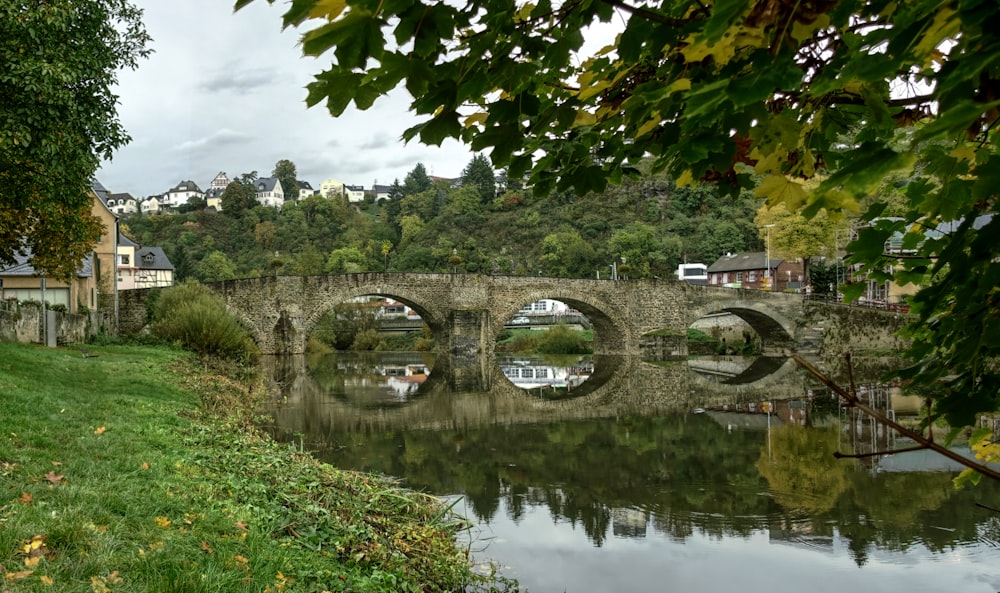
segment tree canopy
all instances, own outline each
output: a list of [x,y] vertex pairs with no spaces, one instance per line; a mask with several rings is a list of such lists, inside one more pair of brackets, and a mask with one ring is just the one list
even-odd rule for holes
[[[810,217],[824,208],[831,217],[870,204],[863,217],[873,223],[848,249],[876,276],[890,269],[897,280],[923,286],[911,303],[920,320],[911,327],[913,366],[903,377],[935,387],[936,411],[954,425],[969,424],[977,412],[997,410],[1000,379],[991,363],[1000,351],[1000,218],[996,217],[1000,151],[995,130],[1000,111],[1000,6],[988,0],[810,0],[709,0],[693,3],[686,0],[577,0],[569,2],[498,0],[423,3],[413,0],[295,0],[284,14],[284,26],[304,26],[303,52],[311,57],[329,53],[333,62],[308,86],[307,105],[325,103],[332,115],[340,115],[352,103],[362,111],[400,84],[412,94],[411,110],[423,119],[402,136],[433,145],[453,137],[489,154],[494,167],[517,179],[526,176],[537,195],[573,188],[578,196],[617,182],[643,157],[653,158],[653,171],[668,170],[682,186],[694,180],[717,181],[725,187],[755,187],[758,196]],[[886,203],[870,199],[889,175],[905,199],[898,218],[878,221]],[[619,33],[607,46],[583,54],[585,38],[614,26]],[[888,254],[885,244],[894,234],[903,235],[902,249]],[[822,179],[808,192],[806,180]],[[237,9],[254,0],[236,0]]]
[[102,158],[110,159],[114,151],[130,141],[116,114],[117,96],[112,93],[119,69],[135,67],[149,52],[145,45],[150,41],[141,20],[142,11],[125,0],[56,0],[47,2],[4,2],[0,10],[0,147],[0,264],[12,264],[16,253],[32,253],[34,268],[63,279],[74,274],[78,265],[93,248],[101,232],[100,223],[91,215],[92,197],[89,187]]

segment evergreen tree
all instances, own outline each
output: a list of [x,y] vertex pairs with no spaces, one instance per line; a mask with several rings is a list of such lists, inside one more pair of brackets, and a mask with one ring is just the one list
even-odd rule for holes
[[433,183],[428,175],[424,166],[422,163],[417,163],[413,170],[406,175],[403,186],[403,193],[406,195],[411,195],[423,192],[432,189]]
[[476,154],[462,172],[462,185],[469,185],[473,186],[478,190],[481,202],[486,204],[491,203],[496,196],[496,177],[493,169],[487,158],[480,154]]

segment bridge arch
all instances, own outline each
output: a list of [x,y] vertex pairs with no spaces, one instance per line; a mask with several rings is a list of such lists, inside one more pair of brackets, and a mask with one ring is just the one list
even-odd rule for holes
[[373,286],[355,286],[349,290],[331,292],[312,307],[303,318],[302,327],[305,341],[315,329],[324,316],[339,305],[360,297],[371,296],[379,296],[391,298],[404,304],[415,311],[428,326],[435,340],[440,344],[445,336],[447,330],[442,312],[437,310],[430,305],[419,295],[408,294],[409,291],[396,288],[387,290],[383,287]]
[[495,344],[498,335],[502,331],[507,320],[515,316],[526,305],[544,299],[558,300],[577,310],[589,319],[594,331],[594,354],[614,353],[626,351],[633,330],[612,303],[604,302],[590,295],[565,293],[557,290],[534,289],[521,294],[498,308],[491,324],[489,340],[491,344]]
[[767,304],[759,301],[748,302],[744,300],[735,299],[730,301],[719,301],[692,308],[688,313],[686,320],[686,327],[690,327],[694,322],[710,314],[727,313],[734,315],[745,321],[761,338],[765,352],[779,350],[790,349],[794,347],[796,324],[780,312]]

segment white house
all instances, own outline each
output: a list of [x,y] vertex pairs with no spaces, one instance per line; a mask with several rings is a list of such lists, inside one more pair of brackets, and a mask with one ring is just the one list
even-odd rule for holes
[[362,202],[364,199],[364,190],[363,186],[349,185],[344,185],[344,192],[350,203]]
[[138,204],[135,198],[128,193],[112,193],[108,195],[106,202],[109,209],[115,214],[119,216],[126,214],[130,214],[138,212]]
[[520,315],[556,315],[565,314],[570,311],[570,307],[566,304],[560,301],[549,299],[543,299],[532,303],[522,308],[519,312]]
[[300,180],[297,180],[298,188],[298,199],[302,200],[317,194],[316,190],[314,190],[309,182]]
[[176,186],[168,190],[161,201],[160,206],[167,206],[175,208],[187,204],[189,199],[194,198],[203,199],[205,193],[192,181],[186,180],[181,182]]
[[230,182],[229,178],[225,172],[219,172],[211,182],[210,185],[210,189],[216,189],[223,190],[227,187]]
[[384,200],[388,200],[390,198],[390,194],[391,186],[374,184],[372,188],[372,192],[376,201]]
[[150,196],[144,200],[139,205],[140,211],[143,215],[156,214],[160,212],[161,210],[160,200],[161,196]]
[[255,181],[256,197],[256,201],[264,206],[280,209],[284,203],[285,199],[285,194],[280,182],[277,178],[273,177],[260,178]]

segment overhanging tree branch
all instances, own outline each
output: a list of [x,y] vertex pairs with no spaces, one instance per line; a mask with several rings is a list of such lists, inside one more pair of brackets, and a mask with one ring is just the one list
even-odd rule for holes
[[931,439],[913,431],[899,424],[872,408],[864,404],[853,391],[845,390],[813,365],[794,353],[791,357],[801,366],[842,398],[850,405],[860,410],[882,424],[917,442],[921,446],[886,452],[886,454],[897,452],[925,449],[930,449],[964,466],[996,480],[1000,480],[1000,473],[983,464],[976,463],[936,443]]

